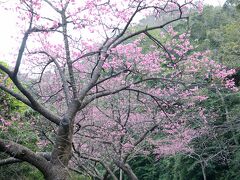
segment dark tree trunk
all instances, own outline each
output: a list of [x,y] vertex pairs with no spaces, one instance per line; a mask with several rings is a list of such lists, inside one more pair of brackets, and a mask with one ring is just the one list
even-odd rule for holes
[[80,105],[79,101],[72,101],[70,104],[67,112],[60,123],[57,134],[56,140],[53,151],[51,157],[51,161],[50,161],[53,166],[53,168],[49,171],[51,171],[46,178],[52,180],[52,179],[61,180],[67,179],[68,174],[68,170],[67,167],[72,155],[72,141],[73,137],[74,119]]
[[48,171],[44,173],[44,178],[47,180],[67,180],[68,178],[68,169],[61,166],[52,166]]

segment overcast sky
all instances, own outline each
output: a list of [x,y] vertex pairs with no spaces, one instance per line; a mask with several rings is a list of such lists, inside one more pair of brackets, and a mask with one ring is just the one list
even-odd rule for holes
[[204,0],[205,4],[208,4],[216,6],[221,5],[223,5],[226,0]]
[[[0,61],[8,59],[8,61],[13,61],[9,59],[9,54],[13,48],[14,46],[16,49],[16,39],[15,41],[12,37],[12,35],[16,36],[16,18],[14,14],[10,12],[2,10],[0,10],[0,21],[1,25],[0,32]],[[222,4],[227,0],[204,0],[204,3],[207,4],[216,6],[220,5],[224,5]],[[0,2],[8,1],[9,2],[14,3],[14,1],[6,0],[0,0]],[[21,38],[23,37],[18,37]]]

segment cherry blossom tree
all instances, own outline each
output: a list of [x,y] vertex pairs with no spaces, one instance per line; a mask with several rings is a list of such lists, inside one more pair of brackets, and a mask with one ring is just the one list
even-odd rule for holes
[[[191,128],[191,123],[198,120],[204,124],[206,117],[203,110],[196,105],[207,98],[201,89],[212,84],[197,80],[211,78],[213,83],[223,84],[228,88],[235,90],[234,83],[226,78],[235,72],[231,70],[227,70],[222,66],[207,58],[207,53],[193,53],[193,48],[188,39],[188,33],[177,34],[171,26],[178,22],[187,22],[189,14],[195,9],[202,10],[202,3],[189,0],[184,1],[172,0],[126,0],[122,1],[106,0],[86,0],[82,2],[71,0],[21,0],[20,2],[16,1],[16,6],[11,10],[18,14],[19,22],[18,26],[23,37],[18,51],[12,54],[14,68],[10,69],[0,64],[0,69],[10,78],[17,92],[1,83],[0,88],[42,115],[44,120],[55,124],[57,130],[52,151],[48,153],[37,153],[9,139],[0,139],[0,151],[4,152],[15,158],[16,161],[26,161],[41,171],[46,179],[67,179],[70,166],[81,166],[89,175],[96,176],[87,168],[86,161],[94,161],[100,163],[115,180],[114,167],[122,169],[130,179],[137,179],[127,163],[131,158],[140,153],[148,153],[149,148],[154,147],[154,152],[159,155],[166,154],[173,144],[173,151],[192,151],[186,145],[195,137],[206,131],[202,128],[198,133]],[[155,26],[146,26],[140,29],[133,27],[140,18],[148,15],[153,15],[157,18],[165,16],[161,23]],[[27,73],[30,84],[19,78],[21,66]],[[153,43],[143,52],[143,45],[147,37]],[[155,37],[150,33],[155,30],[159,30],[159,36]],[[163,138],[156,138],[159,133],[163,133]]]
[[[139,155],[145,155],[154,154],[158,157],[173,155],[177,153],[190,154],[195,153],[191,141],[203,135],[207,136],[209,131],[208,120],[216,118],[214,114],[204,108],[201,103],[208,98],[204,90],[218,86],[219,90],[228,89],[236,90],[234,84],[230,84],[231,80],[223,80],[235,71],[226,69],[226,67],[222,66],[207,58],[207,53],[194,53],[189,55],[185,55],[186,61],[177,64],[178,69],[164,68],[161,75],[161,81],[150,80],[146,83],[141,83],[141,86],[137,85],[133,85],[124,91],[111,96],[100,99],[81,112],[76,120],[77,126],[75,133],[74,144],[74,156],[73,163],[81,169],[88,167],[87,172],[93,176],[102,179],[102,174],[96,170],[96,162],[101,164],[112,177],[116,179],[114,173],[117,167],[124,171],[130,179],[136,179],[134,173],[128,163],[132,159]],[[205,79],[208,76],[210,71],[212,72],[212,82],[207,84]],[[116,78],[111,81],[109,79],[107,85],[116,84]],[[173,39],[168,47],[174,47],[175,40]],[[185,37],[184,42],[190,45]],[[185,34],[179,37],[188,36]],[[190,46],[187,51],[191,50]],[[181,50],[185,51],[182,46]],[[165,71],[174,70],[169,72]]]

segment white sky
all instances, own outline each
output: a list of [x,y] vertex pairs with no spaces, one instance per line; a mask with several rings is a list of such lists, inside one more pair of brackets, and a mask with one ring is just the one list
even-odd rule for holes
[[226,0],[204,0],[204,3],[207,4],[215,6],[221,5],[219,6],[223,5]]
[[[13,39],[12,36],[16,36],[16,15],[10,12],[0,9],[0,22],[1,26],[0,31],[0,61],[9,59],[8,60],[9,64],[10,62],[15,60],[11,60],[8,58],[13,56],[9,56],[9,53],[13,53],[19,45],[15,42],[17,41]],[[204,3],[207,4],[216,6],[218,5],[222,5],[226,0],[204,0]],[[0,7],[2,6],[1,3],[2,2],[13,3],[17,1],[13,0],[0,0]],[[22,39],[22,35],[16,38]]]

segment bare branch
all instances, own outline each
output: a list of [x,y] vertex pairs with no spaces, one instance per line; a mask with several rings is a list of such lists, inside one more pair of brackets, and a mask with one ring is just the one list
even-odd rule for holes
[[144,29],[131,34],[125,37],[114,43],[111,47],[112,48],[114,48],[125,41],[131,38],[146,32],[149,31],[157,29],[161,29],[168,25],[169,24],[170,24],[179,20],[184,19],[188,19],[188,17],[178,17],[178,18],[171,20],[161,25],[152,27],[147,27]]

